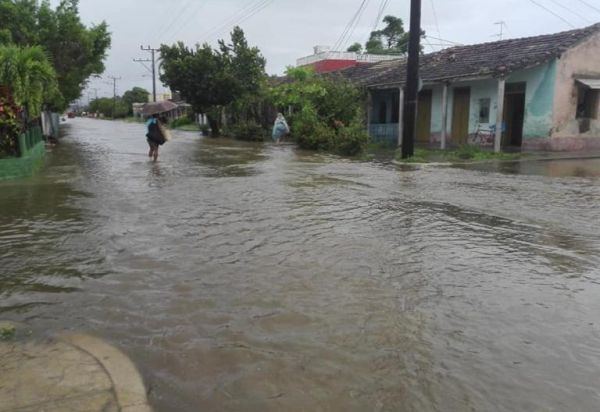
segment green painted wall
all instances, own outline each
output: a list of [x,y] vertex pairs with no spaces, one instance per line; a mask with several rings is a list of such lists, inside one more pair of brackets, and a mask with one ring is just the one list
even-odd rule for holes
[[45,143],[42,138],[41,128],[35,128],[19,136],[18,141],[22,156],[15,158],[8,158],[0,159],[0,180],[32,176],[42,166],[45,152]]
[[524,139],[530,138],[549,137],[553,124],[553,111],[555,90],[556,72],[557,68],[555,59],[552,62],[530,69],[513,74],[507,78],[507,82],[526,82],[526,99],[525,116],[523,134]]

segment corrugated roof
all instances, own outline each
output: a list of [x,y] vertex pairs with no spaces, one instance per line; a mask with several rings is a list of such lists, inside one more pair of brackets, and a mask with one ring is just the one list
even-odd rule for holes
[[[559,56],[566,51],[600,30],[600,23],[585,28],[567,31],[554,34],[507,40],[464,46],[457,46],[421,56],[420,61],[420,75],[425,83],[463,79],[468,78],[493,77],[545,63]],[[404,85],[406,76],[406,58],[398,60],[359,65],[355,67],[343,70],[340,73],[352,81],[367,87],[373,87],[387,85]]]

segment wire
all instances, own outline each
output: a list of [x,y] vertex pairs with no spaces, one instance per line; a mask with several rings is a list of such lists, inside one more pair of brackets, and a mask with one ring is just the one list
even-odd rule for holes
[[370,0],[367,0],[365,6],[360,14],[357,19],[352,29],[348,35],[346,39],[346,44],[344,45],[344,49],[347,45],[347,44],[352,37],[356,28],[360,22],[360,20],[369,3],[370,3]]
[[443,42],[445,42],[454,45],[462,45],[462,44],[457,42],[451,41],[444,39],[432,36],[426,34],[424,37],[430,38],[436,40]]
[[574,28],[576,27],[572,24],[570,22],[560,15],[556,13],[550,9],[542,5],[534,0],[528,0],[532,3],[536,5],[541,8],[550,13],[561,20],[567,24],[572,28]]
[[177,10],[178,10],[169,21],[167,25],[163,27],[163,29],[159,31],[155,38],[155,43],[159,41],[161,37],[165,36],[185,14],[186,9],[191,6],[194,0],[189,0],[186,2],[182,2]]
[[586,1],[582,0],[578,0],[582,3],[595,11],[600,13],[600,8],[598,8],[590,4]]
[[380,6],[378,14],[373,25],[373,28],[372,32],[377,30],[377,28],[381,21],[381,19],[388,5],[390,0],[383,0],[380,4]]
[[368,0],[362,0],[359,7],[356,11],[340,36],[333,46],[333,50],[336,51],[344,44],[346,38],[352,27],[359,15],[361,15],[367,1]]
[[441,34],[439,27],[437,15],[436,10],[434,3],[434,0],[430,0],[431,5],[433,13],[434,20],[436,27],[437,32],[439,37],[442,37]]
[[170,37],[171,39],[175,40],[176,36],[193,21],[194,21],[197,16],[199,12],[206,4],[206,2],[202,3],[200,3],[198,7],[196,7],[195,11],[189,14],[187,20],[185,20],[182,24],[178,26],[176,30]]
[[574,15],[585,21],[589,23],[592,23],[592,21],[573,10],[563,5],[557,1],[555,0],[550,0],[551,2],[555,4],[559,7],[568,11]]
[[274,0],[256,0],[240,9],[227,19],[203,33],[200,37],[203,38],[210,38],[220,33],[225,29],[239,24],[249,18],[269,5]]

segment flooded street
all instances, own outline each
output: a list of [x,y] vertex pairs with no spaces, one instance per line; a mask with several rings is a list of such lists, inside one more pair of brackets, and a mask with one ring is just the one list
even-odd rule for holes
[[0,182],[0,318],[29,323],[37,334],[51,335],[67,331],[86,332],[107,340],[128,354],[143,374],[153,408],[160,411],[593,411],[600,403],[600,160],[511,163],[495,168],[401,167],[385,162],[362,162],[300,151],[289,145],[276,146],[197,137],[194,133],[174,132],[174,140],[162,147],[158,163],[149,162],[142,125],[75,118],[65,128],[66,136],[47,158],[45,169],[35,178]]

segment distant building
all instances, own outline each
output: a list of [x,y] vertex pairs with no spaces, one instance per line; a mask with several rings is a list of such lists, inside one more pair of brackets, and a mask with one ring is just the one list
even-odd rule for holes
[[352,52],[347,52],[333,51],[327,46],[315,46],[313,55],[304,57],[297,60],[297,67],[313,67],[317,73],[325,73],[344,69],[356,66],[365,63],[373,63],[398,59],[400,56],[383,55],[363,54]]

